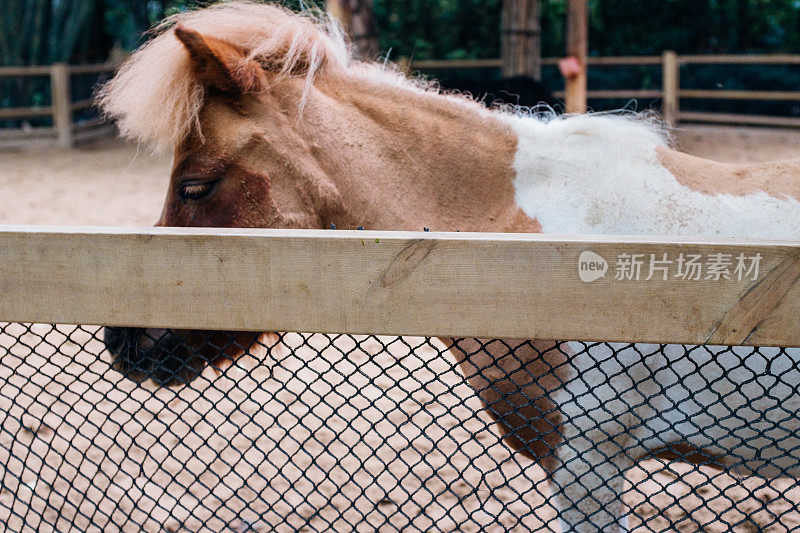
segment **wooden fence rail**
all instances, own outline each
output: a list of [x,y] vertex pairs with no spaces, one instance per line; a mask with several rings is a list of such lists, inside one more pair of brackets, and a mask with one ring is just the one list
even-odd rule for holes
[[[662,110],[665,120],[673,125],[682,122],[699,122],[800,127],[800,118],[722,113],[683,112],[680,108],[681,99],[695,99],[767,101],[800,101],[800,88],[796,91],[714,90],[684,89],[680,87],[680,68],[687,65],[800,65],[800,55],[779,54],[763,55],[679,55],[671,51],[666,51],[660,56],[589,57],[586,63],[590,66],[622,67],[627,66],[662,66],[663,80],[661,89],[646,89],[587,90],[586,96],[591,99],[606,99],[635,98],[662,99]],[[400,64],[414,70],[438,70],[480,68],[500,68],[501,59],[481,59],[477,60],[427,60],[415,61],[401,60]],[[542,65],[556,66],[560,58],[542,58]],[[555,91],[554,96],[564,98],[564,91]]]
[[[800,242],[591,236],[549,236],[530,234],[431,233],[351,231],[154,228],[145,229],[0,227],[0,321],[268,331],[507,338],[778,346],[800,346]],[[706,260],[731,259],[728,272],[717,268],[688,279],[663,269],[666,260],[677,260],[685,254],[699,255]],[[620,260],[644,260],[640,273],[619,270]],[[740,256],[749,260],[747,273],[733,269]],[[655,257],[660,268],[655,274],[646,266]]]
[[[679,55],[669,51],[659,56],[590,57],[587,61],[589,66],[618,66],[661,65],[663,73],[662,87],[658,89],[635,89],[589,90],[586,97],[612,99],[628,98],[663,99],[662,109],[668,123],[691,122],[800,127],[800,117],[761,116],[740,114],[681,111],[681,99],[707,99],[745,101],[800,101],[800,91],[757,91],[681,89],[680,84],[680,70],[683,65],[716,65],[720,64],[741,65],[800,65],[800,55],[777,54],[769,55]],[[22,77],[49,76],[52,98],[51,106],[0,108],[0,119],[18,119],[52,116],[53,127],[36,128],[28,133],[17,130],[0,129],[0,142],[6,144],[10,142],[23,143],[30,139],[42,139],[46,142],[55,141],[64,146],[72,146],[76,140],[97,136],[100,120],[91,120],[78,124],[72,121],[73,113],[92,107],[92,99],[73,101],[70,89],[71,76],[112,72],[118,67],[117,62],[85,65],[62,65],[23,67],[0,67],[0,77]],[[402,57],[399,62],[402,68],[410,70],[436,70],[478,68],[501,68],[502,59],[454,60],[409,60]],[[557,64],[559,58],[543,58],[542,65],[553,66]],[[555,91],[556,97],[564,97],[563,91]]]
[[0,143],[6,143],[23,144],[32,139],[43,139],[47,142],[54,141],[63,146],[70,147],[78,140],[93,137],[100,133],[96,128],[101,124],[99,120],[90,120],[76,125],[73,120],[73,112],[90,108],[93,104],[92,99],[72,101],[71,80],[73,75],[111,73],[118,67],[117,63],[109,63],[78,65],[69,65],[58,63],[50,66],[12,67],[0,67],[0,77],[50,77],[51,102],[50,106],[34,107],[0,108],[0,119],[18,119],[51,116],[53,120],[53,126],[49,128],[36,128],[31,131],[12,130],[6,129],[0,130]]

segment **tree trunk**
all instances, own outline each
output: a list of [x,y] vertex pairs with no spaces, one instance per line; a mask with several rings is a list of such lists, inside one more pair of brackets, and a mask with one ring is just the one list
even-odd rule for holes
[[[81,2],[72,5],[71,8],[64,18],[64,22],[58,40],[58,44],[51,56],[51,61],[56,62],[72,62],[75,55],[78,51],[80,47],[80,41],[86,38],[87,34],[86,30],[94,12],[95,4],[95,0],[81,0]],[[102,35],[102,31],[98,31],[95,35]]]
[[85,60],[88,49],[93,51],[92,59],[99,59],[106,55],[110,46],[106,35],[102,30],[102,19],[104,4],[101,0],[2,0],[9,3],[0,12],[0,64],[9,65],[34,65]]
[[376,59],[380,53],[377,37],[377,28],[374,13],[373,0],[328,0],[328,9],[332,16],[339,20],[348,34],[358,54],[365,59]]
[[52,11],[52,0],[39,0],[36,7],[35,22],[30,38],[31,45],[29,63],[32,64],[38,64],[47,63],[47,58],[46,53],[47,49],[46,38],[50,22],[50,18]]
[[541,80],[541,38],[540,15],[540,0],[504,0],[502,15],[502,75],[506,78],[518,76],[526,76],[537,80]]

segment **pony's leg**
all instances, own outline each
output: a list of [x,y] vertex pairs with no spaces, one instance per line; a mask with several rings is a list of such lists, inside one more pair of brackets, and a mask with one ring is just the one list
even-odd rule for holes
[[623,501],[626,481],[625,475],[638,459],[647,454],[647,438],[652,437],[651,430],[641,422],[652,415],[645,399],[654,395],[658,387],[653,380],[647,380],[653,373],[648,367],[649,359],[643,360],[643,351],[632,349],[628,345],[607,343],[595,344],[571,343],[570,373],[574,376],[557,394],[559,406],[564,418],[562,429],[564,443],[557,449],[558,465],[550,477],[554,501],[558,510],[563,532],[627,532],[629,509]]
[[512,448],[535,460],[549,472],[553,472],[557,463],[555,452],[563,440],[559,429],[563,419],[553,395],[555,391],[563,387],[568,379],[568,345],[551,341],[504,339],[442,339],[454,355],[470,385],[486,406],[486,412],[496,421],[506,443]]
[[620,446],[597,444],[608,436],[590,435],[586,434],[582,439],[568,440],[559,448],[558,455],[561,462],[551,476],[551,486],[555,506],[558,512],[562,533],[586,533],[590,532],[623,533],[628,531],[628,509],[622,498],[625,488],[625,474],[634,462],[625,452],[620,452]]
[[583,379],[575,379],[599,370],[594,357],[600,354],[583,351],[578,354],[569,344],[544,341],[469,339],[443,339],[457,359],[469,383],[483,401],[490,416],[497,421],[506,442],[513,448],[539,462],[549,474],[555,504],[564,532],[604,531],[611,532],[627,532],[627,509],[622,499],[626,472],[640,451],[626,448],[633,436],[629,431],[635,415],[615,405],[619,412],[612,412],[608,408],[620,395],[620,388],[630,389],[629,385],[611,382],[592,387]]

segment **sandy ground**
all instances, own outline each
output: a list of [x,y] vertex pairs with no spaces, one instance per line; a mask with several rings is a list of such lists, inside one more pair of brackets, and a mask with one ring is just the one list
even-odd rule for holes
[[800,158],[800,130],[790,129],[781,129],[689,125],[679,127],[672,133],[676,146],[683,151],[697,156],[722,162],[737,163],[758,162]]
[[144,148],[140,148],[112,139],[107,139],[72,150],[57,148],[23,151],[4,151],[0,147],[0,224],[108,225],[131,226],[151,226],[158,219],[167,186],[171,160],[170,156],[154,156]]
[[[73,150],[53,148],[24,151],[4,151],[0,143],[0,224],[118,225],[125,226],[150,226],[158,219],[167,185],[171,158],[164,155],[154,156],[148,150],[109,139]],[[710,126],[683,126],[673,132],[675,144],[688,153],[725,162],[755,162],[800,157],[800,131],[787,129],[730,128]]]
[[[239,531],[352,530],[350,523],[364,521],[358,530],[531,531],[541,527],[556,528],[540,468],[510,454],[480,411],[480,405],[440,347],[412,339],[288,335],[270,355],[242,361],[218,378],[209,373],[190,387],[175,390],[135,387],[113,371],[93,328],[11,325],[0,329],[0,521],[11,531]],[[104,141],[72,151],[0,152],[0,224],[151,225],[158,217],[169,170],[169,157],[157,157],[115,141]],[[738,479],[709,469],[649,461],[628,476],[632,488],[626,500],[634,511],[630,526],[641,531],[785,531],[800,528],[800,486],[793,480]],[[800,132],[693,127],[676,131],[676,140],[685,151],[724,161],[756,161],[800,156]]]

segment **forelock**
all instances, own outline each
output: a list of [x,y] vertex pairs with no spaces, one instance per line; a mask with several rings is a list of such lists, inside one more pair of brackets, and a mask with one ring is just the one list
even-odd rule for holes
[[180,13],[166,19],[152,31],[152,38],[127,60],[115,77],[101,88],[97,98],[100,108],[107,117],[115,119],[122,135],[132,140],[152,145],[157,150],[169,149],[186,137],[195,123],[204,101],[205,89],[192,74],[188,54],[171,29],[179,23],[200,33],[224,40],[236,46],[264,65],[275,69],[278,76],[300,75],[306,77],[306,91],[310,88],[315,77],[326,69],[347,69],[352,60],[350,50],[339,26],[319,12],[309,11],[298,14],[276,5],[245,1],[220,3],[204,9]]

